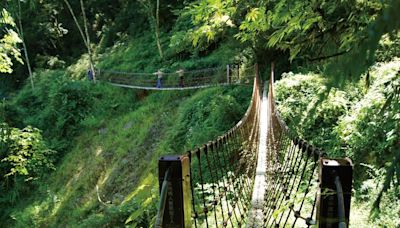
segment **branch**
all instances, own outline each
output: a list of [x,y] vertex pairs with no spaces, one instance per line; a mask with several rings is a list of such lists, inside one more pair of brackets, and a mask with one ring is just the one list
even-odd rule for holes
[[102,201],[100,197],[99,189],[98,185],[96,185],[96,189],[97,197],[98,201],[105,206],[109,206],[109,205]]
[[93,81],[96,82],[96,72],[94,68],[93,58],[92,51],[90,45],[90,38],[89,34],[88,29],[87,19],[83,2],[83,0],[80,0],[80,4],[83,18],[84,22],[84,26],[86,37],[87,48],[89,57],[90,67],[91,70],[93,75]]
[[351,49],[348,50],[340,52],[330,55],[317,57],[318,58],[312,58],[314,59],[307,58],[308,61],[318,61],[328,59],[330,58],[339,56],[347,53],[350,52]]
[[80,0],[81,9],[84,22],[85,33],[86,35],[86,40],[87,44],[90,44],[90,39],[88,31],[87,22],[86,14],[84,8],[83,2],[84,1]]
[[20,0],[16,0],[18,4],[18,11],[17,20],[18,18],[19,30],[17,26],[17,31],[19,32],[23,47],[24,51],[25,61],[27,65],[30,81],[32,89],[34,89],[33,75],[30,63],[27,47],[25,41],[23,29],[22,23],[22,19],[21,6]]
[[86,47],[89,48],[89,44],[87,43],[87,39],[84,34],[78,21],[70,4],[68,1],[69,0],[64,0],[64,1],[66,4],[72,16],[77,27],[84,42]]
[[[400,152],[397,152],[397,153],[393,159],[392,163],[389,168],[388,166],[387,172],[385,177],[384,182],[380,191],[379,192],[377,197],[373,203],[373,207],[371,211],[371,212],[375,210],[380,210],[380,203],[384,193],[390,188],[390,184],[394,178],[398,164],[400,161]],[[399,142],[395,143],[395,150],[396,148],[396,144],[400,145],[399,144]]]

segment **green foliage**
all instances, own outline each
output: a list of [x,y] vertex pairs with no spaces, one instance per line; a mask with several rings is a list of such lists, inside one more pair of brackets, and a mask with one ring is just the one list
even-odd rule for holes
[[[8,202],[17,202],[1,212],[0,226],[12,224],[16,226],[83,226],[87,227],[132,225],[139,227],[149,227],[154,216],[158,193],[156,173],[156,160],[162,154],[179,154],[209,140],[230,128],[243,115],[252,89],[239,87],[215,88],[190,92],[147,92],[118,89],[99,83],[95,85],[80,80],[85,78],[88,65],[88,55],[75,59],[85,51],[71,16],[61,1],[22,1],[22,22],[26,30],[24,36],[36,68],[56,69],[37,71],[34,78],[38,80],[35,91],[26,85],[15,95],[5,94],[10,100],[2,103],[0,109],[0,120],[27,131],[17,139],[24,143],[26,135],[33,135],[42,141],[33,148],[43,148],[32,161],[36,165],[31,166],[19,158],[26,155],[23,145],[15,144],[16,151],[6,160],[10,176],[20,176],[7,194]],[[152,10],[143,8],[143,1],[130,1],[90,0],[85,2],[96,67],[100,69],[134,72],[153,72],[159,69],[175,70],[182,67],[187,70],[218,66],[252,59],[263,64],[276,59],[280,69],[317,61],[317,70],[324,70],[337,79],[360,73],[373,63],[377,47],[376,59],[388,61],[398,54],[398,0],[372,1],[314,1],[288,0],[272,1],[232,0],[160,1],[160,40],[164,56],[163,60],[159,59],[153,32],[149,31],[154,24],[154,18],[147,16]],[[376,201],[374,205],[399,210],[389,202],[399,195],[392,190],[399,171],[396,146],[398,141],[398,76],[393,76],[397,68],[391,66],[388,74],[382,67],[371,70],[370,89],[365,88],[362,82],[342,82],[341,87],[333,88],[337,83],[314,74],[288,75],[276,86],[280,112],[292,129],[315,145],[322,147],[332,156],[351,156],[356,164],[357,192],[371,177],[359,163],[366,162],[379,172],[380,179],[374,176],[374,189],[361,196]],[[43,161],[55,157],[58,162],[57,171],[51,174],[48,181],[37,179],[41,186],[29,195],[23,180],[37,178],[51,166]],[[15,76],[10,83],[1,82],[8,92],[15,86],[21,85],[27,74],[19,67],[15,67]],[[385,211],[374,219],[382,221],[394,213]],[[70,0],[74,12],[80,12],[79,1]],[[14,49],[18,42],[14,35],[6,40]],[[56,149],[58,154],[45,153],[45,148]],[[58,70],[73,63],[66,72]],[[7,148],[12,144],[3,142],[2,148]],[[292,66],[285,63],[286,58],[293,62]],[[98,202],[96,194],[106,203]],[[3,25],[11,29],[12,22]],[[393,220],[386,225],[390,226],[398,220]],[[43,137],[36,128],[43,130]],[[95,192],[98,185],[101,192]],[[16,200],[20,194],[23,200]]]
[[100,213],[91,215],[80,223],[80,226],[85,227],[93,227],[104,226],[104,223],[111,227],[124,226],[126,218],[133,213],[140,212],[140,216],[136,217],[134,221],[133,227],[151,227],[152,217],[158,212],[154,201],[149,207],[143,205],[139,202],[135,200],[131,200],[130,202],[121,205],[115,206],[117,205],[112,205],[106,208]]
[[235,1],[207,0],[202,1],[195,1],[189,4],[181,11],[177,21],[177,27],[184,22],[185,26],[176,30],[175,31],[170,44],[171,47],[177,47],[181,42],[186,47],[188,47],[190,43],[194,46],[201,50],[206,49],[214,42],[227,37],[224,31],[229,28],[235,27],[232,17],[237,9]]
[[13,58],[19,62],[22,63],[21,55],[19,49],[17,48],[17,44],[22,42],[18,35],[12,28],[15,27],[15,23],[13,19],[6,9],[3,8],[0,15],[0,73],[12,73],[12,68],[13,64],[12,59]]
[[21,130],[14,128],[10,128],[7,124],[3,123],[0,127],[1,136],[1,157],[2,167],[1,176],[4,178],[9,178],[15,176],[24,176],[26,181],[39,178],[41,176],[45,175],[48,170],[54,169],[52,158],[56,151],[49,150],[46,146],[39,130],[29,126]]
[[[68,81],[64,76],[57,77],[57,71],[40,73],[41,79],[36,90],[32,91],[27,87],[13,99],[12,104],[19,104],[15,110],[6,109],[8,120],[22,125],[28,122],[35,122],[45,128],[44,132],[48,131],[48,138],[54,146],[54,134],[73,132],[73,136],[65,136],[64,139],[72,139],[67,150],[60,152],[69,152],[62,156],[56,171],[50,175],[47,181],[42,181],[40,186],[26,203],[21,201],[4,215],[3,223],[7,221],[16,226],[24,226],[28,224],[35,226],[63,224],[74,226],[96,227],[101,226],[122,226],[126,223],[138,227],[148,227],[155,215],[158,198],[158,186],[156,168],[158,158],[163,154],[180,154],[187,148],[204,143],[233,126],[242,116],[246,108],[251,91],[251,87],[239,87],[213,88],[194,91],[175,92],[169,91],[152,93],[122,89],[100,84],[93,85],[89,83]],[[74,120],[68,112],[91,110],[76,121],[70,123],[74,126],[64,125],[64,132],[55,128],[57,118],[51,118],[52,108],[60,108],[58,116]],[[85,103],[76,108],[62,108],[63,96],[70,103],[81,102],[81,99],[72,94],[90,96],[91,105],[85,107]],[[96,196],[96,186],[99,186],[99,195],[106,205],[99,202]],[[47,94],[57,94],[58,98],[47,96]],[[200,103],[205,110],[198,110]],[[69,96],[64,95],[62,91],[68,91]],[[46,125],[49,120],[55,121]],[[70,107],[67,103],[63,106]]]
[[[333,126],[334,127],[338,118],[338,113],[341,113],[346,105],[346,101],[342,103],[341,99],[333,104],[326,101],[321,103],[322,99],[327,98],[331,100],[335,100],[335,91],[332,91],[328,96],[328,88],[323,84],[327,81],[315,74],[308,74],[306,75],[289,73],[282,75],[282,79],[276,83],[276,97],[278,106],[282,116],[286,122],[299,136],[313,141],[310,142],[317,146],[326,146],[327,142],[332,137],[326,137],[331,134]],[[334,110],[334,112],[329,111]]]
[[89,113],[92,103],[92,98],[89,94],[90,88],[88,83],[80,82],[67,82],[63,77],[63,72],[46,72],[41,75],[43,77],[38,84],[39,89],[33,90],[26,87],[15,98],[12,105],[15,107],[17,115],[9,118],[14,118],[16,123],[20,126],[31,125],[43,130],[46,137],[52,135],[54,140],[51,144],[54,149],[61,151],[66,148],[69,141],[68,137],[73,137],[79,129],[79,125],[84,116]]
[[[389,208],[398,209],[393,202],[398,201],[398,182],[395,178],[400,172],[398,164],[399,154],[399,119],[400,101],[399,97],[400,61],[396,57],[392,62],[377,64],[370,70],[371,84],[369,88],[365,87],[363,81],[348,83],[342,87],[332,87],[331,82],[315,74],[304,75],[300,74],[286,74],[276,85],[276,97],[279,109],[283,117],[290,127],[302,137],[326,151],[329,156],[346,156],[351,157],[355,165],[355,187],[358,198],[369,197],[368,203],[374,212],[372,217],[377,224],[392,213]],[[373,181],[380,187],[374,187],[374,191],[363,192],[364,185]],[[379,175],[371,175],[371,170],[381,170]],[[393,220],[385,224],[399,224],[400,220]]]
[[[367,71],[370,66],[374,63],[376,59],[375,54],[382,36],[389,33],[393,36],[400,30],[400,18],[397,10],[400,6],[400,2],[396,0],[388,0],[382,7],[374,17],[374,20],[367,24],[364,28],[360,30],[359,39],[354,38],[348,42],[345,42],[349,49],[349,53],[336,61],[328,65],[325,71],[328,75],[341,76],[341,78],[358,78],[358,76]],[[376,8],[376,3],[372,5]],[[375,9],[381,8],[379,7]]]
[[173,132],[171,142],[174,142],[173,147],[174,151],[182,151],[193,149],[194,147],[207,142],[217,136],[222,134],[226,129],[234,126],[244,112],[246,107],[244,104],[248,97],[250,97],[249,88],[237,87],[236,88],[222,89],[218,88],[201,91],[193,96],[180,108],[176,127],[177,131]]
[[[400,62],[398,58],[393,61],[385,64],[381,64],[373,68],[372,72],[374,82],[365,95],[358,103],[342,120],[337,129],[338,134],[342,143],[342,147],[346,149],[347,153],[357,161],[367,161],[375,166],[379,168],[385,168],[385,177],[381,184],[380,192],[374,202],[374,210],[380,211],[380,204],[382,200],[382,195],[387,192],[398,198],[400,196],[393,194],[393,188],[397,193],[399,184],[395,179],[395,176],[400,174],[399,160],[400,158],[400,149],[399,145],[400,139],[400,118],[399,114],[400,106]],[[369,177],[360,169],[359,178],[363,180]]]
[[400,80],[399,69],[400,71],[400,63],[398,60],[386,64],[382,64],[374,68],[371,73],[374,77],[374,82],[362,99],[360,99],[351,111],[344,115],[337,129],[340,138],[346,146],[347,153],[359,160],[365,159],[376,164],[380,167],[384,165],[389,159],[381,159],[394,153],[388,151],[400,139],[398,133],[399,125],[398,112],[399,108],[398,87]]
[[379,43],[379,46],[377,50],[376,57],[377,62],[382,62],[389,61],[393,58],[396,57],[400,57],[400,32],[397,32],[397,34],[385,34],[381,39]]
[[[186,70],[192,70],[213,67],[218,67],[226,65],[243,58],[239,47],[232,42],[227,42],[219,46],[216,50],[205,53],[201,53],[197,50],[189,53],[176,53],[175,51],[180,52],[174,48],[166,49],[165,53],[165,57],[162,62],[157,55],[157,48],[152,39],[152,35],[150,33],[146,33],[139,37],[135,38],[128,42],[122,42],[115,45],[106,52],[106,53],[99,55],[97,67],[100,69],[111,70],[115,70],[127,72],[147,72],[149,73],[157,71],[159,69],[165,69],[169,71],[174,71],[183,68]],[[82,66],[82,62],[78,60],[78,63],[70,68],[75,78],[82,78],[86,76],[83,73],[86,69]],[[162,33],[161,39],[163,44],[166,45],[168,40],[167,39],[168,34]]]
[[[287,60],[301,65],[318,62],[328,75],[344,80],[350,78],[357,78],[373,64],[379,41],[383,35],[389,33],[393,38],[400,28],[397,11],[399,4],[397,0],[377,1],[303,1],[299,0],[261,1],[246,0],[242,1],[228,1],[198,0],[189,3],[180,13],[177,21],[184,20],[190,20],[191,25],[175,32],[170,45],[174,47],[181,43],[186,48],[190,40],[197,49],[211,49],[212,44],[224,42],[227,36],[233,36],[247,47],[251,47],[259,62],[267,62],[274,61],[283,62]],[[391,50],[396,51],[396,45]],[[274,54],[265,54],[265,52]]]
[[189,7],[187,7],[184,13],[190,15],[192,20],[193,24],[199,26],[195,29],[189,30],[188,34],[190,37],[194,46],[199,46],[201,47],[206,45],[212,41],[216,40],[218,35],[222,34],[224,27],[234,27],[233,23],[231,19],[232,15],[234,14],[236,9],[235,5],[235,1],[208,0],[206,1],[200,1],[196,2]]
[[[88,82],[82,81],[74,81],[68,80],[63,72],[59,71],[46,71],[38,75],[37,89],[33,90],[27,86],[11,101],[6,112],[6,118],[11,123],[17,126],[22,126],[31,125],[43,130],[45,136],[50,142],[50,146],[61,153],[60,155],[72,145],[71,139],[80,133],[82,129],[82,121],[93,116],[100,115],[111,116],[116,109],[130,108],[129,103],[123,103],[129,106],[122,106],[118,100],[120,96],[127,94],[123,92],[116,92],[103,85],[94,85]],[[106,103],[101,103],[100,100],[108,96]],[[132,98],[129,94],[126,99]]]
[[55,169],[54,162],[54,158],[56,151],[50,150],[45,143],[39,130],[30,126],[26,127],[22,130],[10,127],[4,123],[0,123],[0,189],[2,193],[0,197],[0,220],[5,219],[5,216],[9,211],[20,199],[21,195],[25,195],[30,191],[46,176]]

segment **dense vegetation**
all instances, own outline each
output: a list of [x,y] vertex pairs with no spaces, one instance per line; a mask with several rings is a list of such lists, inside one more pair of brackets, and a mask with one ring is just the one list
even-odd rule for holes
[[235,63],[245,64],[259,63],[262,75],[266,80],[269,63],[275,60],[278,73],[288,71],[296,73],[285,73],[277,86],[278,108],[293,131],[328,152],[330,156],[350,156],[355,164],[355,185],[354,224],[369,217],[371,223],[391,227],[399,226],[398,214],[400,165],[399,131],[399,76],[400,36],[399,0],[304,1],[300,0],[238,0],[154,1],[68,0],[58,1],[6,0],[1,2],[0,29],[0,153],[0,226],[80,226],[84,227],[129,225],[147,227],[153,222],[158,194],[156,171],[156,160],[161,154],[182,152],[208,140],[230,128],[244,113],[251,92],[249,87],[215,88],[189,92],[151,92],[113,88],[100,82],[95,84],[85,81],[87,69],[92,68],[142,72],[153,72],[158,69],[175,70],[179,68],[197,69]]
[[[400,59],[396,58],[390,62],[377,64],[370,71],[370,85],[367,89],[364,80],[360,82],[348,83],[345,87],[335,88],[326,87],[326,78],[314,73],[300,74],[286,73],[277,84],[276,93],[278,101],[278,107],[282,116],[292,129],[303,138],[309,141],[314,145],[324,149],[330,157],[350,157],[355,165],[354,190],[356,199],[354,209],[365,207],[369,209],[361,213],[368,214],[368,210],[372,211],[371,218],[378,226],[397,227],[400,223],[397,215],[400,211],[398,200],[399,183],[395,176],[395,170],[399,170],[399,111]],[[355,213],[353,218],[358,222],[353,225],[360,223],[367,225]],[[367,220],[366,216],[361,218]]]
[[[17,156],[21,154],[28,157],[27,172],[10,173],[5,176],[13,175],[17,178],[19,186],[3,186],[2,205],[9,205],[2,208],[2,221],[19,226],[31,225],[36,226],[64,224],[69,225],[95,226],[107,224],[111,226],[122,225],[129,219],[139,225],[146,227],[153,220],[158,193],[156,161],[160,155],[189,149],[222,133],[238,121],[246,109],[251,91],[250,87],[213,88],[195,92],[158,92],[146,94],[142,91],[129,91],[100,84],[94,85],[88,82],[65,80],[65,76],[59,72],[48,72],[37,85],[33,92],[29,84],[7,105],[5,115],[8,122],[16,126],[29,125],[40,127],[49,145],[45,148],[39,130],[28,128],[21,131],[33,134],[24,137],[36,137],[31,140],[40,144],[31,147],[25,143],[26,152],[12,145],[4,147],[6,153],[10,147]],[[53,170],[56,164],[57,169],[46,179],[33,179],[27,184],[27,178],[39,174],[45,175],[49,169]],[[20,130],[13,129],[11,140],[15,139]],[[36,187],[36,194],[29,194],[29,187]],[[26,151],[39,157],[30,158]],[[14,164],[5,158],[3,162]],[[50,160],[44,163],[43,157]],[[186,132],[191,128],[192,134]],[[14,156],[8,152],[9,157]]]

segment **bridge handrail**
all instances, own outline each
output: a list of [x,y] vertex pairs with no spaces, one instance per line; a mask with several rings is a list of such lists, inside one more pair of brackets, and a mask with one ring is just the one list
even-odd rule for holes
[[184,71],[182,76],[177,72],[162,73],[163,77],[161,79],[157,79],[157,75],[153,73],[135,72],[128,72],[113,70],[96,69],[95,73],[97,80],[107,82],[115,86],[130,88],[135,88],[149,90],[162,90],[166,88],[169,90],[182,90],[202,88],[218,85],[244,85],[248,84],[249,79],[254,78],[253,74],[249,75],[248,72],[250,68],[248,67],[240,67],[237,65],[231,69],[228,64],[226,68],[220,67]]
[[[190,180],[190,188],[188,189],[191,200],[190,222],[196,226],[207,226],[214,223],[218,226],[229,223],[232,225],[244,224],[252,186],[251,182],[254,175],[254,170],[245,159],[240,158],[242,153],[247,152],[248,156],[252,157],[256,156],[255,148],[258,135],[258,116],[260,99],[258,71],[258,67],[254,66],[254,75],[252,98],[246,112],[238,123],[226,132],[208,143],[193,150],[187,152],[181,157],[185,157],[189,159],[189,163],[186,169],[183,165],[181,170],[188,169],[189,173],[187,175]],[[181,225],[186,223],[184,218],[186,215],[182,214],[182,216],[174,220],[179,220]],[[166,225],[171,220],[171,216],[167,216]],[[211,192],[212,198],[205,197]],[[169,215],[169,205],[165,212]],[[165,162],[164,156],[159,162]],[[182,201],[188,201],[188,199],[182,197]],[[184,202],[178,202],[183,207]],[[163,175],[162,170],[159,175]]]
[[[279,174],[269,175],[268,182],[268,195],[265,200],[266,204],[264,210],[265,217],[263,227],[276,226],[285,227],[290,219],[290,215],[293,214],[292,228],[300,217],[308,227],[318,222],[319,227],[331,226],[335,227],[340,226],[345,228],[349,221],[350,202],[352,182],[352,164],[351,160],[347,158],[337,159],[328,159],[323,151],[311,145],[304,140],[296,136],[289,128],[283,120],[276,106],[274,95],[274,66],[272,63],[268,98],[270,127],[268,140],[270,145],[269,149],[270,157],[269,161],[270,173],[276,172]],[[318,163],[319,165],[319,182],[313,203],[310,209],[310,214],[307,218],[301,214],[307,195],[312,189],[312,181]],[[340,190],[336,179],[342,180],[345,191]],[[301,201],[296,211],[296,199]],[[336,192],[333,196],[337,196],[337,198],[331,196],[328,192]],[[285,202],[291,205],[286,209]],[[312,167],[309,166],[309,159],[312,163]],[[300,179],[296,181],[298,175],[300,175]],[[304,176],[307,179],[302,183]],[[303,184],[304,190],[299,187]],[[300,198],[298,194],[302,195]]]
[[163,223],[164,213],[167,200],[168,192],[168,187],[170,175],[170,173],[169,168],[165,173],[164,179],[162,183],[161,191],[160,196],[160,201],[159,208],[155,225],[156,228],[161,228]]
[[[163,193],[159,216],[163,215],[163,219],[157,218],[162,227],[195,227],[224,226],[239,227],[245,224],[249,209],[255,176],[259,142],[260,98],[258,67],[255,65],[255,76],[251,101],[244,115],[236,125],[223,134],[212,141],[182,155],[176,156],[162,157],[159,161],[159,180],[160,186],[165,186],[165,172],[169,171],[173,174],[170,180],[170,185],[169,193]],[[291,132],[279,113],[275,105],[273,84],[274,80],[274,70],[272,66],[271,76],[269,85],[267,118],[269,122],[266,140],[267,154],[265,176],[267,183],[265,192],[262,223],[262,227],[285,227],[291,223],[293,228],[300,219],[308,227],[317,223],[319,227],[332,226],[339,226],[344,227],[348,225],[352,182],[352,164],[350,159],[332,159],[326,158],[326,153],[311,145]],[[317,185],[314,179],[318,167],[319,172]],[[166,191],[166,187],[161,187],[162,192]],[[169,203],[165,204],[165,195]],[[258,227],[250,224],[246,224],[250,227]],[[305,205],[310,201],[312,205]]]

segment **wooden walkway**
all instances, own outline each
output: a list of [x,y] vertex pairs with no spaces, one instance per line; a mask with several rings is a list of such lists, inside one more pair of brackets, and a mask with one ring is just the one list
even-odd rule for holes
[[249,219],[246,227],[252,227],[256,228],[258,227],[262,227],[264,222],[263,220],[264,216],[263,214],[264,202],[264,198],[266,187],[265,177],[266,171],[266,164],[267,134],[269,121],[268,114],[268,98],[266,97],[268,84],[266,82],[264,89],[260,106],[260,121],[259,125],[260,131],[258,151],[258,158],[256,171],[253,191],[251,205],[252,203],[251,209],[249,212]]

